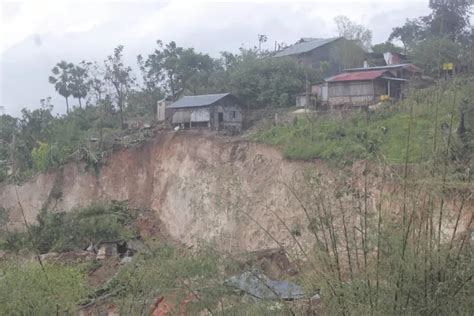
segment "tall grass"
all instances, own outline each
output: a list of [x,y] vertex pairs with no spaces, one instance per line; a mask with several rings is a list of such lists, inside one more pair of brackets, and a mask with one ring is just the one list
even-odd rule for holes
[[[470,314],[474,309],[474,277],[473,251],[470,241],[470,231],[473,222],[471,173],[472,161],[456,159],[455,132],[459,98],[466,87],[454,82],[448,90],[422,91],[398,107],[351,124],[345,130],[361,133],[360,142],[355,142],[353,137],[346,136],[349,142],[363,146],[364,162],[360,168],[343,169],[336,182],[326,179],[314,170],[307,170],[295,178],[299,179],[288,185],[289,191],[307,215],[308,229],[314,237],[314,248],[309,253],[312,268],[304,270],[302,280],[309,289],[320,287],[323,299],[323,313],[347,315],[387,315],[391,314],[428,315]],[[379,150],[373,152],[370,131],[382,124],[388,131],[377,145]],[[274,128],[273,133],[283,139],[279,133],[288,132],[291,140],[305,125]],[[463,182],[449,178],[450,171],[458,168],[459,161],[465,164]],[[337,130],[336,121],[326,121],[317,132]],[[313,149],[325,146],[326,142],[344,144],[326,135]],[[299,144],[287,145],[286,150]],[[262,134],[263,140],[270,134]],[[398,163],[404,168],[395,168]]]
[[[364,112],[356,112],[343,118],[336,113],[319,112],[313,117],[299,117],[294,124],[286,124],[263,129],[254,135],[254,140],[281,148],[284,156],[289,159],[298,160],[322,159],[330,161],[351,161],[365,158],[366,150],[372,151],[376,149],[390,164],[404,164],[407,155],[406,148],[406,136],[410,127],[412,130],[409,156],[412,163],[418,163],[430,161],[439,156],[437,152],[433,152],[433,142],[439,150],[446,147],[445,141],[446,127],[450,126],[452,117],[452,126],[457,126],[459,118],[457,114],[451,117],[451,108],[454,92],[458,93],[458,101],[469,96],[471,88],[469,82],[464,82],[454,87],[454,83],[449,82],[414,92],[405,100],[388,106],[371,114],[370,121],[366,124]],[[364,136],[368,138],[370,146],[366,148]],[[413,103],[413,110],[410,115],[410,108]],[[413,124],[409,124],[411,116]]]

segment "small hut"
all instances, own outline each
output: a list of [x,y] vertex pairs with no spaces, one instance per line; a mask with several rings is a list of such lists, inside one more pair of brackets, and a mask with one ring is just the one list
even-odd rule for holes
[[224,130],[239,133],[242,128],[242,103],[233,95],[229,93],[211,94],[205,95],[185,96],[168,106],[167,108],[172,111],[171,122],[174,127],[179,126],[183,128],[206,128],[218,131]]

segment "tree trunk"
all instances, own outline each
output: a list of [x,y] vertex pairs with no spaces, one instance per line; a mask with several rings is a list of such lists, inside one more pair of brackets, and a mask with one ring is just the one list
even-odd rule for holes
[[117,103],[119,103],[119,107],[121,122],[121,128],[124,129],[125,127],[124,123],[123,108],[123,103],[121,100]]
[[69,108],[68,99],[69,98],[65,97],[66,100],[67,114],[69,114]]
[[82,106],[81,99],[79,96],[78,101],[79,99],[79,105],[82,110]]

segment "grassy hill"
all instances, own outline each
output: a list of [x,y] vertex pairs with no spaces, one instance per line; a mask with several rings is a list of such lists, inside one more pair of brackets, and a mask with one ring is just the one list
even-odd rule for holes
[[403,164],[407,158],[408,150],[408,162],[427,162],[439,156],[440,152],[445,152],[449,141],[451,150],[458,150],[463,147],[462,140],[458,132],[461,111],[465,112],[466,133],[472,133],[471,127],[474,122],[474,107],[471,102],[474,94],[471,83],[466,80],[443,82],[422,90],[415,90],[403,101],[392,104],[388,103],[383,105],[381,109],[368,112],[361,110],[344,117],[338,112],[320,113],[300,116],[291,124],[273,126],[259,131],[253,137],[256,141],[280,147],[286,159],[302,160],[321,159],[332,161],[345,162],[365,158],[366,156],[382,158],[392,164]]

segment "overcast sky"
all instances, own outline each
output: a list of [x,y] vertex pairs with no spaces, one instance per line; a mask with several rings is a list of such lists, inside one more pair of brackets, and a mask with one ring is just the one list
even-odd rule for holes
[[220,51],[238,51],[239,47],[251,47],[257,45],[257,34],[266,34],[269,38],[264,48],[273,49],[275,41],[292,43],[302,37],[332,37],[338,34],[333,20],[335,16],[345,15],[373,30],[373,44],[385,41],[393,27],[403,24],[405,19],[428,14],[428,0],[381,0],[259,1],[205,1],[193,0],[159,1],[115,1],[97,0],[91,1],[37,0],[13,2],[0,0],[0,53],[0,105],[6,113],[18,116],[22,107],[33,109],[39,107],[39,99],[51,96],[57,113],[65,113],[64,100],[57,95],[47,79],[53,66],[62,59],[73,62],[88,60],[103,61],[119,43],[125,45],[125,61],[135,67],[137,54],[145,55],[153,51],[157,38],[167,42],[173,40],[180,46],[191,47],[217,57]]

